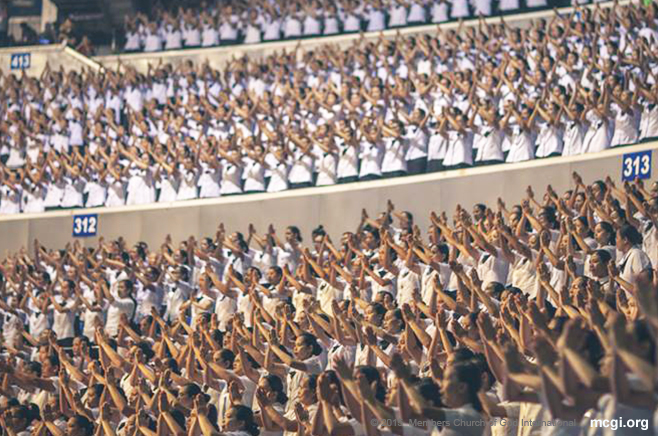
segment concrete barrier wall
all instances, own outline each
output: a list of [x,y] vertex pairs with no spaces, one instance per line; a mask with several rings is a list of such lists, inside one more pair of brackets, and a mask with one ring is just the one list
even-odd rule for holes
[[[525,188],[532,185],[539,197],[550,183],[559,193],[573,187],[572,172],[578,171],[587,183],[610,175],[617,183],[621,180],[622,158],[625,153],[657,149],[658,141],[584,156],[560,158],[461,170],[395,179],[319,188],[312,188],[273,194],[255,194],[243,196],[133,207],[52,212],[41,214],[6,216],[0,217],[0,252],[19,250],[23,246],[28,247],[36,237],[48,247],[62,247],[72,240],[73,215],[97,212],[99,219],[97,237],[114,238],[122,236],[130,243],[144,241],[153,246],[161,244],[168,233],[176,242],[193,235],[197,237],[214,234],[219,223],[223,221],[228,231],[247,231],[248,224],[252,222],[261,233],[271,223],[282,233],[284,226],[293,224],[299,226],[305,238],[310,238],[310,231],[321,223],[335,240],[343,231],[355,229],[359,222],[362,208],[366,208],[371,214],[385,209],[387,200],[391,199],[399,209],[412,211],[423,233],[429,227],[429,211],[446,211],[450,217],[456,205],[461,204],[469,208],[476,203],[484,203],[495,209],[498,196],[502,198],[511,206],[525,196]],[[82,239],[82,243],[90,246],[97,243],[96,237]],[[656,174],[658,166],[654,158],[652,162],[652,174]]]

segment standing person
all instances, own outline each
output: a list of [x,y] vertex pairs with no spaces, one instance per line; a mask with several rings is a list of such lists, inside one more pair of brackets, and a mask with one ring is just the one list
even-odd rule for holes
[[[407,152],[407,147],[402,138],[403,126],[402,122],[398,120],[391,120],[388,124],[383,126],[383,134],[384,154],[382,162],[382,175],[386,178],[399,177],[407,174],[407,161],[404,159]],[[418,165],[419,171],[422,167]]]
[[427,169],[428,148],[429,134],[426,128],[430,113],[417,107],[408,117],[404,112],[400,113],[407,122],[404,135],[404,140],[406,143],[406,153],[405,158],[407,166],[408,174],[412,175],[425,173]]
[[447,169],[458,169],[472,166],[473,160],[473,136],[469,128],[469,122],[468,118],[457,110],[452,113],[446,112],[444,115],[450,125],[448,133],[448,146],[446,151],[446,155],[443,161],[443,166]]
[[155,203],[156,198],[155,183],[151,167],[151,160],[148,152],[143,152],[139,157],[130,153],[127,155],[131,162],[128,170],[130,175],[128,181],[126,205],[135,205]]

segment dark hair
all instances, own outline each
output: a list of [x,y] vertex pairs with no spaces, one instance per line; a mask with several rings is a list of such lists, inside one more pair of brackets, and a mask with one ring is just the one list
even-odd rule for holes
[[314,239],[318,236],[325,236],[326,234],[326,232],[323,226],[324,225],[320,225],[312,231],[312,238]]
[[176,409],[171,409],[170,413],[172,417],[181,428],[186,428],[186,418],[185,416],[180,410]]
[[258,436],[260,432],[259,428],[254,420],[254,416],[251,408],[241,405],[233,405],[232,407],[236,412],[236,419],[240,421],[244,422],[244,431],[248,433],[252,436]]
[[31,361],[27,363],[26,368],[28,370],[37,374],[38,377],[41,377],[42,371],[42,367],[41,363],[35,361]]
[[304,342],[306,345],[310,345],[312,348],[312,355],[315,356],[320,355],[322,352],[322,348],[318,342],[316,337],[313,334],[309,333],[302,333],[299,337],[303,338]]
[[500,300],[505,289],[505,286],[499,282],[490,282],[491,288],[492,286],[491,292],[491,296],[496,299]]
[[589,227],[589,224],[587,218],[583,216],[579,216],[575,218],[575,220],[581,222],[587,230],[587,234],[586,235],[587,237],[591,237],[592,235],[592,231]]
[[469,348],[465,347],[461,347],[453,350],[453,361],[456,363],[470,361],[475,357],[475,353]]
[[89,436],[93,435],[94,431],[94,426],[90,420],[86,417],[79,414],[77,414],[72,417],[75,421],[78,426],[81,427],[85,436]]
[[381,375],[377,368],[370,366],[358,366],[354,369],[365,377],[369,384],[376,383],[375,392],[375,396],[377,400],[381,402],[385,402],[386,394],[386,388],[381,378]]
[[202,392],[200,388],[197,384],[193,383],[188,383],[184,385],[183,386],[181,390],[185,390],[186,391],[186,395],[193,398],[195,397]]
[[437,249],[439,253],[441,253],[445,258],[449,257],[450,251],[450,250],[447,244],[443,243],[437,245]]
[[593,254],[597,254],[599,258],[602,263],[607,264],[612,258],[612,257],[609,251],[601,249],[597,250],[595,250]]
[[274,266],[269,267],[269,270],[272,270],[276,272],[279,277],[281,277],[283,273],[283,272],[282,268],[276,265]]
[[432,406],[437,407],[444,407],[441,398],[440,389],[436,382],[430,377],[426,377],[421,379],[417,386],[416,386],[418,390],[422,397],[429,401]]
[[296,226],[289,226],[286,228],[292,232],[295,236],[298,242],[302,242],[302,238],[300,229]]
[[134,288],[134,284],[132,280],[128,279],[125,279],[120,282],[126,283],[125,284],[126,288],[131,292],[132,292]]
[[276,402],[281,403],[279,404],[285,405],[288,399],[287,395],[285,393],[283,383],[280,377],[274,374],[270,374],[264,377],[267,382],[271,390],[277,394]]
[[596,224],[599,225],[610,235],[609,238],[609,242],[612,246],[616,244],[616,235],[615,230],[612,224],[606,221],[602,221]]
[[481,387],[481,374],[482,370],[479,364],[473,360],[454,363],[452,367],[458,381],[466,384],[468,389],[467,393],[469,401],[477,411],[481,411],[482,407],[478,395],[478,393]]
[[137,346],[142,352],[147,361],[151,360],[155,355],[155,354],[152,349],[148,342],[144,341],[141,341],[141,342],[137,344]]
[[629,224],[623,224],[618,230],[620,237],[629,241],[633,245],[637,245],[641,244],[643,239],[642,236],[635,227]]
[[373,302],[368,305],[372,308],[373,312],[377,315],[384,316],[387,310],[386,309],[381,303]]
[[234,364],[235,358],[235,354],[229,349],[224,348],[219,351],[219,355],[220,359],[224,360],[228,360],[230,363],[230,367],[232,368]]

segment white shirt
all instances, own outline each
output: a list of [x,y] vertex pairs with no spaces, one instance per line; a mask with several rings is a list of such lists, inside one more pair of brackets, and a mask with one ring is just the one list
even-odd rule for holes
[[106,333],[111,336],[116,336],[119,331],[119,321],[122,314],[125,314],[130,322],[134,315],[136,307],[135,301],[131,298],[121,298],[117,295],[113,295],[114,301],[110,303],[107,312],[107,318],[105,326]]
[[389,172],[402,171],[406,172],[407,166],[405,158],[406,152],[406,148],[401,139],[386,137],[384,140],[385,149],[382,164],[382,171],[385,173]]

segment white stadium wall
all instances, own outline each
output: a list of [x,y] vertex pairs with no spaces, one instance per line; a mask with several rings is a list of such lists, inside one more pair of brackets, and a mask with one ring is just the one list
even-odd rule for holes
[[[359,222],[362,208],[367,209],[372,214],[385,210],[387,200],[391,199],[398,209],[412,211],[423,233],[429,227],[429,211],[446,211],[450,217],[456,205],[461,204],[469,208],[476,203],[483,203],[495,209],[498,196],[503,198],[510,206],[519,202],[525,195],[526,186],[531,185],[539,197],[550,183],[559,193],[573,187],[572,172],[577,170],[587,184],[610,175],[618,184],[621,179],[623,154],[657,149],[658,143],[654,142],[592,154],[460,170],[394,179],[328,187],[303,189],[274,194],[256,194],[222,198],[143,206],[50,212],[44,214],[0,216],[0,251],[15,251],[23,247],[30,247],[35,238],[48,247],[62,247],[75,240],[72,236],[73,216],[90,213],[98,214],[98,232],[96,237],[80,238],[81,244],[89,246],[96,245],[98,237],[115,238],[122,236],[131,244],[144,240],[151,246],[159,246],[169,233],[176,242],[193,235],[197,237],[214,235],[218,224],[223,221],[228,231],[247,231],[248,224],[252,222],[261,233],[271,223],[282,233],[284,226],[293,224],[299,226],[305,238],[309,238],[311,229],[322,223],[334,240],[340,237],[341,232],[355,229]],[[651,173],[655,175],[658,167],[652,158]]]

